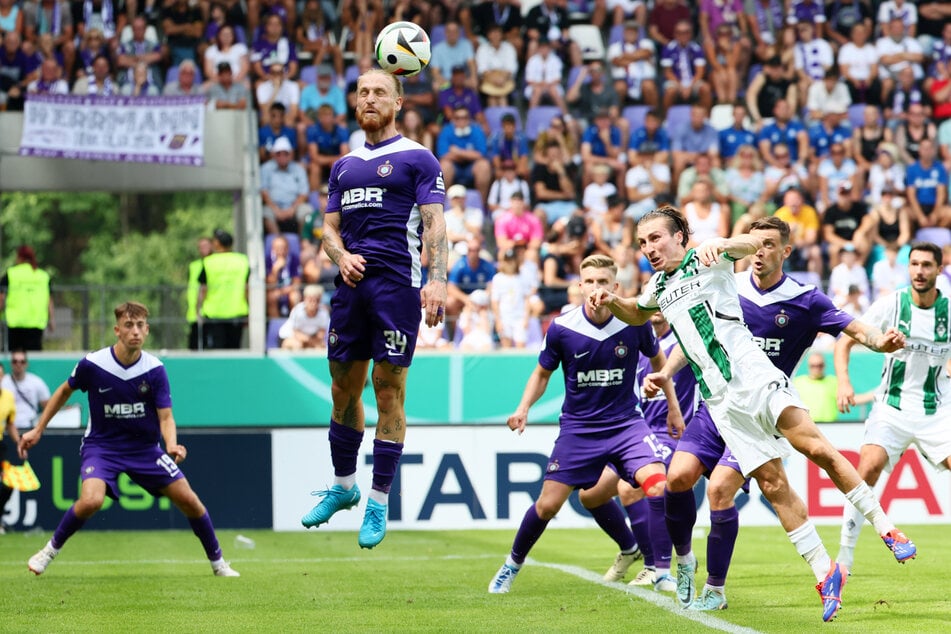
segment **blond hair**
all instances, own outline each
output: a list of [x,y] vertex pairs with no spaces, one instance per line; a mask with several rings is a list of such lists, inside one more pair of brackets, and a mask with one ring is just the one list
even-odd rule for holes
[[593,254],[583,259],[580,265],[580,270],[583,270],[587,268],[601,268],[610,270],[614,276],[617,274],[617,265],[613,258],[609,256],[601,254]]

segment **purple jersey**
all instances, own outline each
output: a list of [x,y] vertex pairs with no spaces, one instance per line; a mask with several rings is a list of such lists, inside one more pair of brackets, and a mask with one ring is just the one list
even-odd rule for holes
[[600,326],[591,322],[582,308],[577,308],[555,318],[548,331],[537,363],[546,370],[553,371],[562,364],[565,381],[565,394],[560,421],[562,432],[583,433],[597,433],[629,427],[632,415],[640,416],[636,385],[636,353],[652,358],[658,353],[659,347],[650,324],[631,326],[613,317]]
[[671,68],[678,80],[685,84],[692,82],[696,73],[694,68],[703,68],[706,64],[705,56],[701,47],[696,42],[691,41],[685,46],[681,46],[676,40],[672,40],[662,49],[661,68]]
[[737,287],[744,318],[758,345],[763,348],[772,363],[788,376],[792,375],[801,359],[820,331],[837,336],[853,321],[853,317],[835,307],[827,296],[812,285],[804,285],[784,275],[780,282],[770,289],[761,290],[754,284],[750,271],[736,274]]
[[352,151],[335,162],[328,181],[328,201],[326,213],[340,213],[340,235],[347,250],[365,257],[365,275],[380,275],[398,283],[419,288],[421,284],[420,248],[423,225],[418,205],[444,204],[446,199],[444,182],[438,161],[430,151],[420,144],[398,135],[376,145],[367,144]]
[[787,24],[796,24],[800,22],[808,22],[816,24],[822,23],[826,21],[823,4],[821,1],[809,0],[797,0],[791,8],[787,20]]
[[[653,431],[667,434],[667,420],[668,406],[664,393],[660,392],[653,398],[646,397],[643,393],[643,385],[645,377],[653,371],[649,358],[641,357],[638,362],[636,378],[636,384],[639,391],[641,408],[646,420]],[[677,372],[673,378],[674,388],[685,423],[689,424],[699,403],[700,396],[696,379],[691,368],[687,365]],[[676,338],[672,330],[668,330],[663,336],[658,339],[659,346],[668,356],[677,343]]]
[[165,368],[160,360],[147,352],[142,352],[138,360],[130,366],[123,366],[115,357],[112,346],[88,354],[75,367],[67,382],[71,389],[88,392],[89,422],[83,441],[83,448],[93,447],[133,451],[157,445],[162,440],[157,410],[171,407],[170,388]]
[[251,62],[261,62],[266,70],[270,65],[280,63],[286,67],[290,62],[297,62],[297,57],[296,48],[286,37],[282,37],[275,43],[270,42],[266,38],[262,37],[254,43],[250,58]]

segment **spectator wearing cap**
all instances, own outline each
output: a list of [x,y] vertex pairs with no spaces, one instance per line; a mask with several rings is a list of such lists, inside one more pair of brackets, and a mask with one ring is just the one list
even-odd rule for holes
[[836,144],[842,145],[846,156],[851,158],[853,148],[852,137],[852,131],[846,121],[848,110],[835,104],[826,106],[820,120],[810,126],[807,133],[809,138],[809,152],[811,160],[822,159],[829,156],[832,146]]
[[257,84],[255,92],[262,121],[271,104],[280,102],[285,108],[285,123],[290,126],[297,122],[301,95],[299,84],[289,78],[284,65],[277,61],[268,65],[268,77]]
[[822,217],[822,237],[828,256],[830,268],[839,263],[839,250],[846,245],[851,245],[858,253],[859,262],[864,263],[870,251],[867,233],[862,224],[869,211],[867,204],[854,196],[852,184],[848,181],[844,181],[839,186],[833,203],[827,207]]
[[254,76],[261,81],[268,77],[268,69],[275,63],[280,64],[287,69],[287,76],[296,77],[299,67],[295,45],[284,34],[284,25],[280,15],[272,13],[266,17],[262,34],[253,44],[250,59]]
[[699,103],[707,112],[712,103],[712,89],[706,77],[707,71],[707,64],[703,50],[693,39],[693,27],[691,21],[683,20],[676,24],[674,31],[674,38],[664,46],[661,56],[661,65],[665,78],[663,102],[665,110],[678,103]]
[[317,68],[316,80],[314,84],[306,84],[300,94],[300,110],[302,114],[302,119],[305,125],[313,125],[317,120],[317,114],[321,105],[328,104],[332,107],[335,120],[338,125],[346,126],[347,109],[346,96],[342,88],[333,81],[333,68],[328,64],[320,64]]
[[845,143],[834,142],[829,145],[828,155],[819,161],[817,170],[818,182],[818,189],[816,197],[817,207],[822,212],[832,203],[835,196],[841,185],[848,183],[850,193],[857,179],[857,167],[854,161],[847,156]]
[[633,164],[637,153],[641,152],[645,145],[649,146],[649,151],[657,162],[667,163],[670,150],[670,139],[666,130],[662,125],[662,117],[658,109],[651,109],[646,112],[643,126],[631,131],[628,146],[628,165]]
[[292,154],[297,155],[297,137],[296,130],[286,124],[286,108],[279,101],[271,104],[267,111],[268,115],[266,120],[266,124],[262,124],[258,131],[259,154],[259,161],[263,163],[270,157],[274,142],[279,138],[283,137],[289,141],[292,147]]
[[333,107],[328,103],[322,103],[317,110],[317,122],[307,127],[306,133],[307,147],[309,162],[308,166],[311,191],[317,191],[326,181],[333,163],[341,157],[349,152],[349,133],[345,127],[339,124],[334,115]]
[[452,113],[451,119],[444,124],[436,143],[436,155],[440,162],[446,184],[451,185],[457,183],[478,189],[484,201],[491,182],[491,166],[486,157],[487,143],[484,131],[480,126],[473,126],[469,111],[464,108],[457,108]]
[[[462,185],[457,184],[450,187],[446,194],[449,202],[445,212],[446,234],[450,249],[459,255],[465,255],[466,247],[466,242],[471,235],[482,235],[484,219],[484,212],[480,209],[466,205],[467,189]],[[456,260],[452,259],[451,264]]]
[[201,329],[204,349],[240,349],[243,331],[248,315],[248,283],[250,268],[247,256],[233,251],[233,238],[229,232],[219,228],[213,232],[212,253],[203,259],[203,267],[198,279],[200,285],[196,311]]
[[496,272],[495,262],[485,257],[483,250],[483,241],[481,235],[471,235],[466,242],[466,255],[458,259],[449,272],[447,286],[448,298],[446,306],[446,323],[451,335],[454,328],[456,319],[469,301],[470,294],[477,290],[487,290]]
[[462,108],[469,112],[471,118],[478,122],[487,136],[489,132],[489,126],[481,105],[478,93],[468,85],[466,76],[467,68],[461,65],[452,68],[449,85],[438,93],[437,105],[445,121],[451,120],[455,110]]
[[262,211],[265,232],[270,234],[287,233],[300,234],[305,218],[313,211],[311,205],[306,202],[309,191],[308,175],[302,165],[293,160],[291,143],[283,136],[274,141],[271,153],[273,158],[261,167],[261,194],[264,207]]
[[751,117],[755,125],[762,126],[764,119],[773,117],[774,110],[780,100],[784,100],[794,108],[797,102],[798,90],[796,83],[787,74],[783,66],[782,59],[777,55],[767,59],[761,72],[756,75],[750,83],[746,91],[745,100]]
[[487,106],[509,106],[509,96],[515,92],[515,78],[519,69],[518,57],[516,49],[512,44],[504,39],[502,26],[496,23],[492,23],[487,26],[486,40],[477,47],[475,58],[479,84],[479,92],[485,96]]
[[510,208],[510,199],[515,192],[519,192],[522,196],[522,201],[530,200],[530,189],[527,181],[517,173],[515,162],[509,159],[501,161],[501,168],[496,179],[491,186],[487,200],[487,206],[492,215],[493,219]]
[[837,65],[842,78],[850,94],[852,102],[878,105],[882,104],[882,89],[879,77],[879,54],[875,46],[869,42],[869,35],[872,31],[871,27],[860,21],[852,27],[849,41],[844,43],[839,50],[837,56]]
[[609,45],[607,52],[607,59],[611,65],[610,71],[615,93],[624,104],[642,103],[655,108],[659,105],[659,99],[656,78],[656,48],[653,40],[648,37],[641,37],[640,27],[637,23],[629,22],[624,25],[622,39]]
[[583,122],[592,114],[605,110],[609,112],[612,121],[616,121],[621,130],[623,139],[627,139],[630,132],[627,120],[619,117],[621,110],[621,99],[605,73],[603,60],[594,60],[582,66],[574,83],[569,87],[566,98],[572,116]]
[[951,227],[951,209],[948,205],[948,189],[949,175],[943,164],[937,161],[935,142],[931,139],[923,139],[919,145],[919,159],[907,167],[906,174],[907,195],[912,217],[918,228],[944,228]]
[[582,183],[585,188],[593,179],[593,169],[598,166],[608,167],[608,177],[613,176],[620,180],[625,169],[626,159],[622,133],[619,127],[615,125],[609,109],[603,109],[595,113],[594,119],[582,135],[581,149],[582,169]]
[[550,43],[547,38],[538,39],[536,51],[527,59],[524,76],[525,85],[524,94],[528,101],[528,107],[532,108],[547,103],[551,103],[559,108],[564,115],[567,111],[562,83],[563,62],[554,52]]
[[806,107],[809,119],[816,121],[820,120],[828,112],[845,114],[852,103],[852,99],[848,87],[839,77],[839,71],[830,67],[821,81],[813,82],[810,86],[807,94]]
[[244,110],[247,106],[249,98],[249,90],[243,83],[235,81],[230,62],[220,62],[217,67],[216,79],[209,87],[206,93],[209,101],[214,104],[215,108],[221,110]]
[[494,173],[500,175],[502,171],[502,165],[507,161],[513,162],[517,175],[524,178],[528,176],[530,167],[529,162],[529,145],[527,137],[517,129],[514,115],[507,113],[502,116],[501,123],[501,129],[491,135],[488,142],[488,154],[491,159]]
[[657,158],[660,153],[652,141],[647,141],[639,144],[636,152],[629,151],[629,167],[625,175],[625,193],[629,204],[625,212],[625,216],[636,221],[648,212],[660,205],[661,200],[670,196],[671,174],[667,161]]
[[22,245],[17,249],[15,262],[0,279],[0,311],[4,312],[8,335],[8,350],[42,350],[44,332],[48,327],[51,332],[55,329],[54,304],[52,297],[50,275],[38,266],[35,251],[29,245]]
[[[132,82],[134,67],[141,62],[147,63],[148,73],[148,82],[157,87],[161,88],[161,62],[163,57],[161,44],[157,41],[147,38],[148,24],[144,16],[136,16],[131,23],[132,38],[119,44],[117,51],[116,64],[120,84],[124,85]],[[64,54],[64,64],[66,63]]]
[[517,191],[511,194],[508,209],[501,212],[494,222],[494,228],[496,245],[499,252],[503,252],[509,249],[520,247],[525,248],[529,253],[529,257],[537,256],[544,237],[544,228],[540,219],[528,210],[528,206],[521,193]]
[[828,294],[836,306],[842,308],[847,304],[849,297],[853,292],[850,288],[855,287],[861,294],[866,306],[869,302],[870,288],[868,274],[862,262],[862,258],[853,243],[846,242],[837,248],[838,258],[830,258],[830,266],[833,259],[838,261],[835,265],[831,267],[828,290]]
[[799,94],[807,95],[812,82],[822,81],[828,70],[832,68],[835,62],[834,52],[830,44],[819,36],[817,23],[806,20],[800,20],[796,25],[798,41],[794,49],[794,65],[798,80]]
[[469,88],[476,89],[478,73],[473,45],[468,38],[463,37],[462,26],[456,21],[448,21],[445,26],[445,40],[433,46],[431,59],[429,67],[432,73],[433,84],[437,89],[449,83],[451,74],[455,67],[461,67],[465,68],[466,82]]
[[716,165],[719,161],[719,136],[717,130],[710,125],[706,120],[708,109],[699,103],[691,105],[689,120],[677,129],[672,131],[671,140],[673,159],[673,180],[676,184],[681,172],[689,165],[695,162],[698,156],[702,154],[708,154]]

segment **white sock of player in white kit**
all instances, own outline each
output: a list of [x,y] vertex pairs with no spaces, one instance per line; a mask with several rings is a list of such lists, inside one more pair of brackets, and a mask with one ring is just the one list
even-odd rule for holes
[[851,568],[854,562],[854,551],[861,531],[865,522],[865,516],[852,505],[846,505],[843,516],[843,523],[840,536],[840,549],[836,559],[837,562],[845,564],[847,568]]
[[787,533],[790,540],[796,548],[798,552],[812,568],[818,582],[822,582],[829,572],[832,562],[812,521],[808,521],[801,526]]
[[852,505],[872,524],[879,535],[884,535],[894,529],[895,525],[888,518],[871,488],[864,482],[862,482],[856,487],[844,495]]

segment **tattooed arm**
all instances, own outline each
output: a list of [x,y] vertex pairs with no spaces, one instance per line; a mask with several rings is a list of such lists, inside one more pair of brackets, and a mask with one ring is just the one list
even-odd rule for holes
[[362,255],[350,253],[343,244],[339,229],[340,219],[340,213],[327,213],[325,216],[322,243],[323,249],[331,260],[338,266],[343,283],[355,288],[357,282],[363,279],[366,262]]
[[447,280],[448,250],[443,205],[436,203],[419,206],[424,228],[422,238],[424,247],[427,251],[429,266],[428,282],[421,291],[421,302],[427,326],[434,326],[442,322],[444,317],[444,309],[447,299]]

